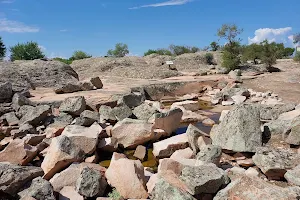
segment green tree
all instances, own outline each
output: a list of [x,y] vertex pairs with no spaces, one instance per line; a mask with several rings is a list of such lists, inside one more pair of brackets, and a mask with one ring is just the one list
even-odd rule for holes
[[212,43],[211,41],[210,48],[212,51],[218,51],[220,48],[220,46],[217,42],[213,41]]
[[284,49],[283,56],[286,58],[288,58],[292,56],[295,50],[296,49],[288,47]]
[[161,48],[162,49],[157,49],[156,52],[157,54],[162,55],[172,56],[172,52],[171,51],[167,49]]
[[222,57],[223,59],[222,66],[228,69],[228,70],[232,70],[236,69],[239,65],[241,61],[239,55],[241,50],[240,47],[240,41],[242,41],[238,38],[239,34],[241,34],[243,30],[238,28],[235,24],[223,24],[221,28],[217,30],[217,35],[218,35],[220,39],[225,39],[227,42],[223,49],[223,53]]
[[251,60],[255,63],[253,64],[257,64],[257,59],[261,59],[262,51],[262,45],[254,43],[253,44],[246,46],[243,48],[242,59],[243,62],[245,62],[249,60]]
[[73,61],[74,60],[79,60],[93,57],[85,52],[81,51],[75,51],[72,56],[69,60]]
[[175,56],[181,55],[187,53],[195,53],[200,50],[199,49],[198,47],[192,47],[177,45],[170,45],[169,48],[173,55],[177,55]]
[[115,47],[114,51],[113,49],[108,50],[107,55],[107,56],[114,57],[123,57],[127,55],[128,53],[129,55],[128,45],[126,44],[121,43],[117,43],[115,46]]
[[39,43],[33,42],[29,42],[22,44],[18,44],[12,47],[10,47],[11,56],[10,57],[11,61],[18,60],[31,60],[38,59],[46,57],[45,56],[38,44]]
[[0,60],[2,60],[5,56],[6,52],[6,48],[3,42],[1,36],[0,38]]
[[269,40],[263,40],[265,41],[261,42],[262,48],[262,58],[261,58],[263,63],[269,68],[273,67],[271,66],[276,63],[277,56],[277,52],[278,50],[276,46],[272,42],[271,44],[267,41]]
[[153,54],[157,54],[157,50],[155,50],[149,49],[148,51],[144,53],[144,56],[147,56]]

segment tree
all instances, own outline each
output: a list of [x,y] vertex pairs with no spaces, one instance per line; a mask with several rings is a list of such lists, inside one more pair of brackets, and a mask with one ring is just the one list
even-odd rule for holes
[[283,56],[286,58],[288,58],[292,56],[295,50],[294,48],[290,48],[288,47],[284,49]]
[[239,34],[241,34],[243,30],[238,28],[235,24],[223,24],[221,28],[217,30],[217,35],[218,35],[220,39],[224,39],[228,41],[227,42],[223,49],[223,53],[222,57],[223,59],[222,66],[230,70],[232,70],[236,69],[239,65],[241,61],[239,56],[240,54],[240,43],[241,39],[237,38]]
[[72,62],[72,60],[68,59],[61,58],[59,57],[55,57],[57,58],[53,58],[53,60],[56,60],[64,63],[70,65]]
[[28,43],[20,44],[18,42],[18,44],[12,47],[10,47],[11,56],[10,57],[11,61],[18,60],[31,60],[44,58],[45,56],[38,44],[39,43],[33,42],[26,42]]
[[6,48],[3,42],[1,36],[0,38],[0,60],[2,60],[5,56],[6,52]]
[[187,53],[195,53],[200,50],[198,47],[180,46],[182,45],[170,45],[169,48],[172,53],[173,54],[177,56],[180,55]]
[[242,58],[243,62],[245,62],[249,60],[253,60],[254,64],[257,64],[257,59],[261,59],[262,51],[262,45],[254,43],[253,44],[246,46],[243,48]]
[[119,43],[118,42],[115,46],[115,47],[114,51],[113,49],[108,50],[107,55],[107,56],[114,57],[123,57],[127,55],[128,53],[129,55],[129,52],[127,44]]
[[271,68],[274,63],[275,65],[276,61],[276,53],[278,50],[275,45],[271,43],[271,44],[267,41],[269,40],[263,40],[265,41],[261,42],[262,48],[262,62],[265,63],[268,68]]
[[72,56],[69,60],[73,61],[74,60],[79,60],[89,58],[93,57],[92,56],[82,51],[75,51]]
[[213,41],[212,43],[211,41],[210,48],[212,51],[218,51],[220,48],[220,46],[217,42]]

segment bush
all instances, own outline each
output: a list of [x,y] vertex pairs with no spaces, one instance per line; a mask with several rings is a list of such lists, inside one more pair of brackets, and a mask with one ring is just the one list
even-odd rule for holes
[[129,52],[127,44],[118,43],[115,45],[115,49],[114,50],[112,49],[108,50],[107,55],[107,56],[114,57],[123,57],[127,55],[128,53],[129,55]]
[[38,44],[39,43],[33,42],[28,42],[24,44],[18,44],[10,48],[11,55],[10,57],[11,61],[18,60],[29,60],[40,59],[45,57],[44,53],[43,53]]
[[6,52],[6,48],[3,42],[1,36],[0,38],[0,60],[2,60],[5,56]]
[[79,60],[89,58],[93,57],[92,56],[82,51],[75,51],[72,56],[69,60],[73,61],[74,60]]
[[200,50],[198,47],[190,47],[186,46],[174,45],[170,45],[169,48],[172,54],[177,56],[180,55],[187,53],[195,53]]
[[213,61],[214,57],[212,53],[206,53],[205,56],[205,60],[207,64],[212,65],[213,63]]
[[68,59],[61,58],[57,57],[58,58],[53,58],[53,60],[56,60],[69,65],[72,63],[72,60]]
[[216,42],[211,42],[210,47],[211,51],[216,51],[220,49],[220,45]]
[[268,68],[272,67],[272,65],[276,63],[277,55],[277,50],[278,50],[274,44],[268,42],[268,40],[266,40],[261,43],[262,47],[262,61]]
[[161,49],[153,50],[149,49],[148,51],[144,53],[144,57],[145,56],[153,54],[164,55],[172,56],[171,50],[170,52],[168,49]]
[[298,51],[297,51],[294,57],[294,61],[299,62],[300,62],[300,52]]
[[111,191],[108,195],[108,197],[114,200],[121,200],[122,198],[118,191],[114,188],[112,191],[112,193]]

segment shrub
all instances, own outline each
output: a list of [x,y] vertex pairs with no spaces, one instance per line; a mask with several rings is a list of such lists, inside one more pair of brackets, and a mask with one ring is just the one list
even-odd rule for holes
[[212,65],[213,63],[213,61],[214,57],[212,53],[206,53],[205,56],[205,60],[207,64]]
[[107,55],[107,56],[114,57],[123,57],[127,55],[128,53],[129,55],[129,52],[127,44],[119,43],[118,42],[115,46],[115,47],[114,51],[113,49],[108,50]]
[[79,60],[89,58],[93,57],[92,56],[82,51],[75,51],[72,56],[69,60],[73,61],[74,60]]
[[253,64],[257,64],[257,59],[261,59],[262,53],[262,45],[258,44],[254,44],[256,43],[252,44],[248,46],[244,46],[242,54],[242,61],[245,62],[249,60],[251,60],[255,63]]
[[57,57],[58,58],[53,58],[53,60],[56,60],[69,65],[72,63],[72,60],[68,59],[61,58]]
[[200,50],[198,47],[190,47],[186,46],[174,45],[170,45],[169,48],[172,54],[177,56],[180,55],[187,53],[195,53]]
[[144,57],[145,56],[153,54],[164,55],[172,56],[171,50],[170,52],[168,49],[161,49],[153,50],[149,49],[148,51],[144,53]]
[[144,53],[144,56],[147,56],[152,54],[156,54],[158,52],[155,50],[149,49],[148,51]]
[[294,61],[299,62],[300,62],[300,52],[298,51],[297,51],[294,57]]
[[121,200],[122,198],[118,191],[114,188],[112,191],[112,193],[111,191],[108,195],[108,197],[114,200]]
[[211,51],[216,51],[220,49],[220,45],[216,42],[214,41],[215,42],[211,42],[210,47]]
[[261,43],[262,47],[262,62],[268,67],[272,67],[272,65],[276,63],[277,49],[275,45],[271,43],[271,44],[267,41],[269,40],[266,40]]
[[18,44],[10,48],[11,55],[10,57],[11,61],[18,60],[29,60],[40,59],[45,57],[44,53],[43,53],[38,44],[39,43],[33,42],[29,42],[22,44]]
[[6,52],[6,48],[3,42],[1,36],[0,38],[0,60],[2,60],[5,56]]

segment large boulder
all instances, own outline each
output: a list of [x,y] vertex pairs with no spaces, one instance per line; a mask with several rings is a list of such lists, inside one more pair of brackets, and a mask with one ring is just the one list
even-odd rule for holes
[[144,94],[141,92],[133,92],[131,93],[123,95],[118,101],[118,104],[124,104],[128,106],[128,107],[132,109],[142,104],[145,100],[145,94]]
[[144,120],[149,120],[154,114],[158,112],[156,108],[152,106],[151,107],[148,103],[144,103],[134,108],[133,113],[137,118],[137,119]]
[[26,106],[22,106],[20,109],[24,108],[23,107],[29,108],[31,109],[26,109],[27,111],[22,117],[20,120],[20,124],[28,123],[34,126],[36,126],[45,121],[48,116],[51,112],[51,110],[50,106],[46,105],[41,105],[34,107],[29,107],[25,105]]
[[131,116],[132,115],[132,111],[127,105],[123,104],[121,104],[116,107],[112,108],[108,106],[104,105],[101,106],[99,110],[100,116],[100,121],[105,121],[103,120],[110,121],[120,121]]
[[4,83],[0,83],[0,103],[8,102],[12,102],[11,101],[13,95],[12,84],[10,82],[6,82]]
[[207,145],[200,148],[200,152],[197,154],[196,158],[199,162],[204,163],[213,163],[217,165],[219,165],[220,160],[221,158],[222,152],[222,148],[220,146],[212,145]]
[[12,99],[12,106],[15,111],[18,111],[20,107],[24,105],[28,105],[35,106],[35,105],[36,104],[31,101],[26,97],[20,93],[15,93]]
[[70,97],[65,99],[61,104],[59,108],[60,111],[63,112],[73,115],[78,116],[86,109],[86,102],[84,97],[82,96],[77,96],[75,97]]
[[285,138],[285,141],[290,144],[295,145],[300,145],[300,122],[298,125],[298,123],[292,127],[290,131],[288,131],[284,134]]
[[224,149],[230,150],[238,152],[255,152],[257,147],[262,146],[262,133],[260,127],[260,114],[259,109],[257,106],[250,104],[243,104],[235,107],[226,115],[219,125],[215,125],[212,129],[210,133],[211,138],[214,145],[220,146]]
[[99,122],[100,118],[100,114],[98,112],[87,110],[86,110],[81,113],[79,118],[76,118],[75,123],[73,124],[77,125],[86,126],[90,126],[95,122]]
[[170,135],[175,131],[179,128],[182,116],[183,116],[183,112],[181,109],[177,108],[176,108],[164,113],[159,113],[155,114],[155,119],[154,128],[163,130]]
[[115,138],[118,144],[123,146],[125,148],[134,148],[141,144],[143,144],[155,138],[155,136],[153,132],[152,131],[152,124],[147,122],[147,121],[132,119],[127,118],[121,121],[120,121],[116,124],[115,125],[111,131],[112,138]]
[[187,135],[189,144],[195,155],[199,152],[199,148],[200,148],[198,144],[198,141],[199,137],[205,137],[209,138],[209,135],[205,133],[196,127],[194,125],[190,124],[187,129],[186,134]]
[[82,160],[84,156],[84,152],[77,146],[67,137],[63,135],[53,138],[52,140],[46,155],[41,165],[41,167],[45,173],[44,177],[47,181],[48,180],[56,173],[60,171],[69,165],[73,162],[80,161]]
[[300,164],[295,167],[295,168],[288,170],[287,171],[284,175],[284,178],[290,183],[295,185],[300,186]]
[[261,105],[260,114],[261,120],[276,120],[279,116],[280,115],[286,112],[287,112],[291,111],[295,109],[295,104],[291,103],[287,103],[287,104],[280,105],[282,104],[276,105]]
[[38,167],[28,166],[21,166],[4,163],[0,163],[0,190],[12,195],[14,195],[27,183],[31,181],[31,180],[44,174],[42,169]]
[[300,154],[294,153],[293,151],[289,150],[279,149],[275,149],[266,147],[262,147],[257,149],[256,153],[253,157],[253,161],[268,178],[271,179],[279,180],[284,177],[284,175],[288,169],[291,169],[297,166],[300,162]]

